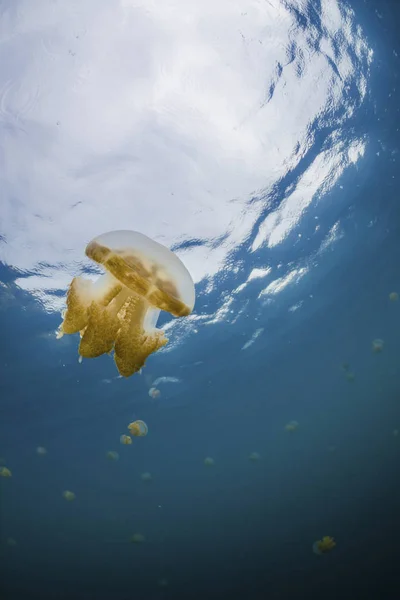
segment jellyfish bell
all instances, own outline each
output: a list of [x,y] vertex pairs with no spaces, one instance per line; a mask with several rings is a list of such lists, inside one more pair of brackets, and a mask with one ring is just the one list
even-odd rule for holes
[[207,466],[213,466],[215,463],[214,459],[211,457],[206,457],[204,460],[204,464]]
[[12,474],[11,470],[4,466],[0,467],[0,476],[8,478],[12,476]]
[[152,481],[152,477],[151,473],[147,472],[145,472],[141,474],[141,480],[145,482],[149,482]]
[[299,426],[299,424],[297,421],[293,420],[291,421],[285,425],[285,430],[289,432],[293,432],[297,430]]
[[36,448],[36,452],[38,455],[42,455],[42,456],[47,454],[47,452],[46,448],[40,446]]
[[259,453],[255,452],[254,452],[249,455],[249,460],[252,462],[258,462],[260,459],[261,458]]
[[161,393],[160,390],[154,387],[151,387],[148,393],[150,397],[154,399],[160,397]]
[[384,345],[384,343],[382,339],[374,339],[372,343],[372,349],[374,353],[378,353],[382,352]]
[[148,431],[148,427],[144,421],[140,420],[136,420],[128,425],[128,428],[131,434],[136,437],[143,437],[147,435]]
[[331,551],[336,545],[336,543],[332,537],[330,536],[325,536],[320,540],[315,541],[312,547],[314,553],[318,555],[321,555]]
[[119,374],[127,378],[141,369],[149,355],[164,346],[168,341],[162,330],[156,328],[160,310],[164,310],[177,317],[187,316],[192,312],[195,301],[195,290],[193,281],[187,269],[178,257],[166,247],[138,232],[130,231],[113,231],[98,236],[87,245],[86,256],[104,268],[106,272],[94,282],[76,276],[72,281],[67,296],[67,307],[57,336],[80,332],[79,355],[85,358],[93,358],[114,351],[114,358]]
[[63,492],[63,496],[66,500],[71,502],[71,501],[75,500],[76,496],[72,491],[67,490]]
[[115,451],[108,451],[106,455],[109,460],[113,461],[117,461],[119,458],[119,454]]
[[129,435],[123,434],[120,437],[120,443],[124,445],[131,445],[132,443],[132,439]]
[[8,546],[15,547],[17,546],[17,543],[15,539],[11,537],[10,537],[8,538],[7,538],[6,542]]
[[139,544],[145,542],[145,537],[143,534],[139,533],[134,533],[136,534],[133,534],[130,541],[133,543]]
[[390,301],[395,302],[397,302],[399,299],[399,294],[396,292],[391,292],[389,295],[389,297]]

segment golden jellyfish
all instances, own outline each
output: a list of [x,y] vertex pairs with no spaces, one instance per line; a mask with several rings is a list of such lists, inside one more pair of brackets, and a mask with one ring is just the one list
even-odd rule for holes
[[321,555],[326,553],[332,550],[336,545],[336,544],[333,538],[329,536],[324,536],[321,540],[318,540],[313,544],[312,548],[314,553],[318,555]]
[[108,451],[106,455],[109,460],[116,461],[119,459],[119,454],[115,451]]
[[133,534],[130,540],[133,543],[139,544],[145,542],[145,537],[143,534],[139,533],[134,533],[136,534]]
[[258,462],[261,458],[259,454],[260,453],[254,452],[249,455],[249,460],[252,462]]
[[67,490],[62,493],[64,494],[62,494],[65,499],[70,502],[74,500],[75,500],[76,496],[72,491]]
[[207,466],[213,466],[215,463],[214,459],[210,457],[206,457],[204,460],[204,464]]
[[145,422],[141,420],[136,420],[128,425],[128,428],[131,434],[136,437],[142,437],[146,436],[148,432],[148,428]]
[[389,295],[389,297],[390,301],[395,302],[399,300],[399,294],[396,292],[391,292]]
[[161,393],[160,390],[155,387],[151,387],[148,392],[150,397],[154,399],[160,397]]
[[152,477],[151,473],[147,472],[145,472],[141,474],[141,480],[145,482],[149,482],[152,481]]
[[36,448],[36,452],[38,455],[42,455],[42,456],[47,454],[47,452],[46,448],[40,446]]
[[75,277],[69,287],[63,319],[56,337],[80,332],[79,356],[86,358],[92,358],[114,351],[114,359],[120,375],[128,378],[143,367],[148,356],[165,345],[168,341],[162,330],[155,328],[161,309],[177,317],[187,316],[192,312],[195,301],[195,287],[189,272],[179,258],[169,249],[138,232],[124,230],[105,233],[92,240],[86,248],[86,256],[103,267],[107,271],[94,282],[80,277]]
[[382,352],[384,345],[384,343],[382,339],[374,339],[372,343],[372,349],[374,353],[378,353]]
[[297,421],[293,420],[294,421],[291,421],[285,425],[285,430],[289,432],[293,432],[297,430],[299,426],[299,424]]
[[132,439],[129,435],[123,434],[120,437],[120,443],[124,445],[128,445],[132,444]]
[[3,466],[1,467],[0,468],[0,476],[9,478],[10,476],[11,478],[12,474],[10,470],[7,467]]

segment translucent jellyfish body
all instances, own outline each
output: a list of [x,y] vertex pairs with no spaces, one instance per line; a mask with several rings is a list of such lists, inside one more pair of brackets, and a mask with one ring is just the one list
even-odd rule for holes
[[396,292],[391,292],[389,295],[389,297],[390,301],[395,302],[397,302],[399,299],[399,294]]
[[141,474],[141,480],[145,482],[149,482],[152,481],[152,477],[151,473],[147,472],[145,472]]
[[382,352],[384,345],[384,343],[382,339],[374,339],[372,343],[372,349],[374,353],[378,353]]
[[6,542],[8,546],[15,547],[17,546],[17,543],[15,539],[11,537],[10,537],[8,538],[7,538]]
[[156,398],[160,397],[161,394],[160,390],[154,387],[151,387],[148,393],[150,397],[155,399]]
[[132,444],[132,439],[129,435],[123,434],[120,437],[120,443],[124,445],[128,445]]
[[114,231],[100,235],[89,243],[86,249],[86,255],[105,269],[106,273],[93,282],[80,277],[74,278],[68,290],[67,305],[59,331],[58,336],[80,332],[81,338],[79,349],[79,357],[92,358],[114,351],[114,360],[121,376],[129,377],[143,367],[148,356],[166,344],[168,340],[156,326],[160,310],[164,310],[177,317],[187,316],[192,312],[195,301],[195,291],[193,281],[187,269],[176,255],[167,248],[136,231]]
[[285,430],[289,432],[293,432],[297,430],[299,426],[299,424],[298,422],[293,420],[294,421],[291,421],[285,425]]
[[255,452],[254,452],[249,455],[249,460],[252,462],[258,462],[260,459],[261,458],[259,453]]
[[321,540],[318,540],[313,544],[312,548],[314,553],[318,555],[321,555],[326,553],[332,550],[336,545],[336,544],[333,538],[329,536],[324,536]]
[[207,466],[213,466],[215,463],[214,459],[211,457],[206,457],[204,460],[204,464]]
[[136,437],[141,437],[146,436],[148,432],[148,428],[145,422],[141,420],[136,420],[128,425],[128,428],[131,434]]
[[139,533],[134,533],[136,534],[133,534],[130,541],[133,543],[139,544],[144,542],[145,541],[145,537],[143,534]]
[[117,461],[119,458],[119,454],[115,451],[108,451],[106,455],[109,460],[113,461]]
[[40,446],[36,448],[36,452],[38,455],[42,455],[42,456],[47,454],[47,452],[46,448]]
[[1,467],[0,468],[0,476],[5,477],[11,477],[12,475],[11,471],[7,468],[8,467],[3,466]]
[[63,496],[66,500],[71,502],[71,501],[75,500],[76,496],[72,491],[67,490],[63,492]]

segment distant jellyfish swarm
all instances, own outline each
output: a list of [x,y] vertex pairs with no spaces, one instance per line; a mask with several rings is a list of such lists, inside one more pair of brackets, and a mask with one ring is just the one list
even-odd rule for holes
[[378,353],[382,352],[384,345],[384,341],[381,339],[374,339],[372,343],[372,349],[374,353]]
[[179,258],[166,247],[138,232],[124,230],[105,233],[93,239],[86,248],[86,255],[105,269],[106,273],[98,277],[95,282],[81,277],[75,277],[69,287],[63,319],[57,334],[59,338],[66,334],[80,333],[79,356],[86,358],[93,358],[114,351],[114,359],[120,375],[127,378],[143,367],[149,355],[163,347],[168,341],[162,330],[155,328],[161,309],[177,317],[187,316],[192,312],[195,301],[195,287],[189,272]]
[[326,553],[332,550],[336,545],[336,543],[332,537],[328,536],[324,536],[321,540],[317,540],[313,545],[312,548],[314,553],[318,555],[321,555]]
[[148,432],[148,428],[145,422],[141,420],[136,420],[128,425],[128,428],[131,434],[132,435],[136,437],[142,437],[146,436]]

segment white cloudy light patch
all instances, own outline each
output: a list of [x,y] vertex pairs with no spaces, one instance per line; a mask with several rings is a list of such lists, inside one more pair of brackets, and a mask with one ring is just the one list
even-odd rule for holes
[[[89,0],[64,2],[16,0],[2,11],[0,74],[0,145],[2,228],[6,243],[0,244],[0,259],[18,269],[35,271],[40,262],[63,267],[62,285],[80,269],[85,246],[92,237],[110,229],[136,229],[169,246],[194,238],[203,243],[180,253],[196,281],[216,274],[223,266],[228,253],[247,238],[263,208],[262,203],[246,206],[249,197],[265,191],[298,162],[310,143],[308,128],[315,116],[332,112],[349,80],[361,87],[366,75],[357,71],[346,48],[336,60],[341,76],[334,73],[328,60],[329,38],[322,44],[323,52],[311,52],[309,33],[296,26],[292,12],[279,1],[232,0],[155,0],[148,2]],[[310,199],[298,191],[269,219],[270,228],[260,230],[257,245],[278,243],[287,233],[289,212],[297,223]],[[348,27],[352,17],[334,0],[323,3],[322,19],[329,36],[342,29],[344,40],[351,32],[359,60],[369,53],[361,34]],[[40,278],[22,278],[18,283],[33,293],[45,294],[47,279],[43,271]],[[332,160],[314,172],[313,189],[317,190],[340,159]],[[295,48],[296,59],[290,60],[288,48]],[[219,247],[209,242],[224,237]]]

